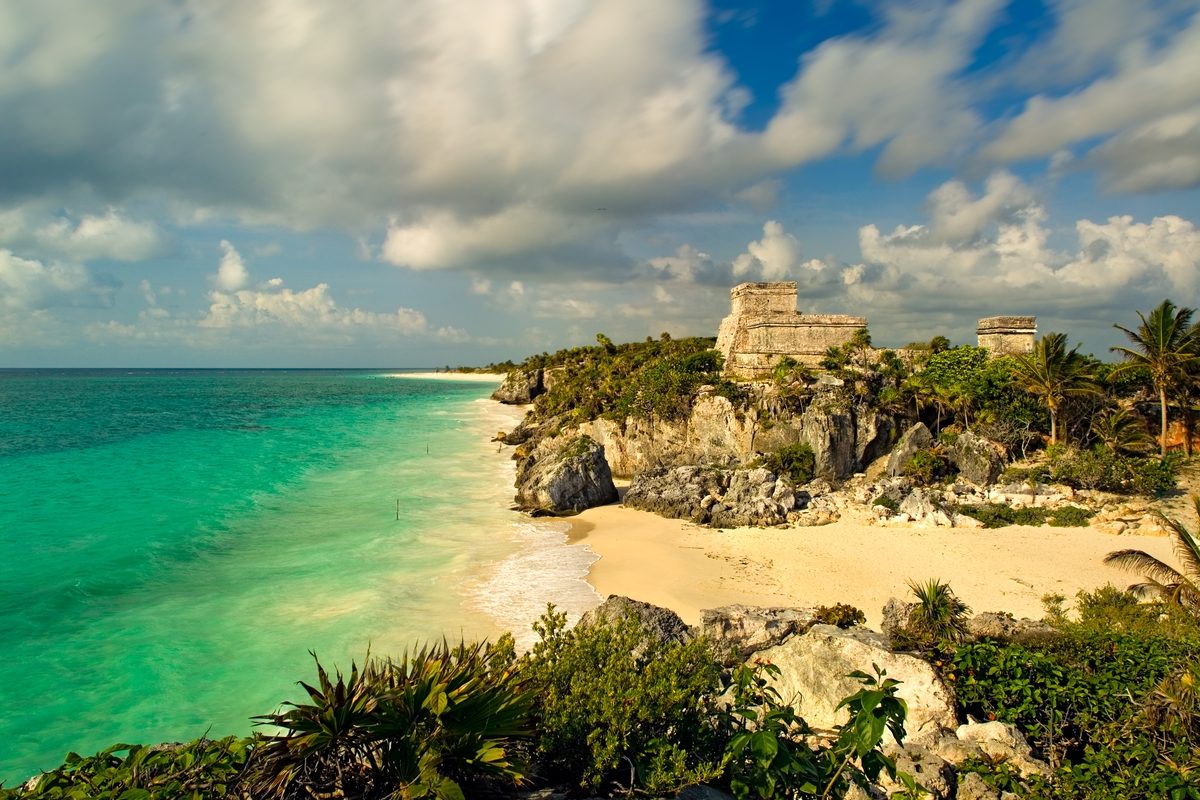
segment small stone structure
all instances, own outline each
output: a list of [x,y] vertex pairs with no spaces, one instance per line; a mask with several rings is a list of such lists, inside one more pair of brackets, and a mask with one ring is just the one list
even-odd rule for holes
[[731,289],[732,313],[721,322],[715,347],[724,355],[724,371],[726,375],[752,379],[766,377],[782,357],[789,356],[799,362],[812,366],[817,365],[829,347],[845,345],[856,331],[867,326],[866,318],[846,315],[801,314],[797,312],[797,284],[793,282],[743,283]]
[[995,316],[978,320],[977,330],[978,346],[989,350],[994,355],[1018,355],[1032,353],[1035,345],[1036,329],[1036,316]]

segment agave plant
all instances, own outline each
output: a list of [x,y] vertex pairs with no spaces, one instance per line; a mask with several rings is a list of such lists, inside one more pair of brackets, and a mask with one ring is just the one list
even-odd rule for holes
[[258,724],[275,726],[283,731],[265,736],[259,751],[259,794],[276,797],[438,798],[442,800],[462,800],[461,783],[494,777],[516,782],[523,778],[522,767],[507,756],[510,741],[527,735],[528,700],[485,644],[451,646],[444,641],[393,661],[367,658],[361,671],[353,664],[348,678],[336,670],[333,680],[317,660],[317,686],[301,683],[311,703],[286,703],[287,711],[255,718]]
[[911,580],[907,583],[918,602],[909,614],[909,627],[912,633],[922,641],[933,644],[962,641],[968,634],[967,617],[971,609],[957,597],[949,585],[931,577],[921,585]]
[[[1140,550],[1129,549],[1112,552],[1105,557],[1103,562],[1128,571],[1141,572],[1146,581],[1129,586],[1129,590],[1140,597],[1160,599],[1170,604],[1179,606],[1200,617],[1200,541],[1180,522],[1159,513],[1159,518],[1168,529],[1173,541],[1175,554],[1181,565],[1179,570]],[[1200,496],[1193,495],[1191,499],[1198,518],[1200,518]]]

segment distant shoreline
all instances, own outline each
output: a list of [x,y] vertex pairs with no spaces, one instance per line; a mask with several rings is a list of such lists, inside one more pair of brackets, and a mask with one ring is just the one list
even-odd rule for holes
[[443,372],[426,371],[422,372],[392,372],[383,374],[382,377],[465,382],[474,382],[501,383],[506,375],[500,373],[464,372]]

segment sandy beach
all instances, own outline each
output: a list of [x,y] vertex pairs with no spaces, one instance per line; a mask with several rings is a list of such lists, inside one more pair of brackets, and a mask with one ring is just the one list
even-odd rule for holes
[[425,372],[406,372],[388,373],[384,377],[430,380],[440,380],[464,382],[476,382],[499,383],[504,380],[505,375],[500,373],[480,373],[438,372],[429,371]]
[[1174,564],[1169,538],[1105,534],[1093,529],[1014,526],[997,529],[910,528],[877,526],[844,519],[831,525],[810,528],[714,530],[615,505],[587,510],[576,518],[575,540],[600,556],[588,578],[601,595],[620,594],[673,609],[692,625],[699,621],[699,610],[728,604],[806,606],[848,603],[863,609],[869,625],[878,628],[883,604],[892,596],[908,598],[907,580],[941,578],[975,611],[1007,611],[1019,617],[1041,618],[1043,594],[1060,593],[1072,601],[1077,591],[1111,583],[1124,588],[1137,577],[1102,564],[1103,556],[1116,549],[1138,548]]

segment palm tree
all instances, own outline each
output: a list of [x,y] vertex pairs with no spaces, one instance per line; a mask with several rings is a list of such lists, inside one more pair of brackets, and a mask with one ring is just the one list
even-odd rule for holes
[[[1141,550],[1124,550],[1112,552],[1105,557],[1104,562],[1125,570],[1142,573],[1145,578],[1145,582],[1129,586],[1130,591],[1141,597],[1158,597],[1169,603],[1178,605],[1200,617],[1200,541],[1180,522],[1159,513],[1159,518],[1168,528],[1173,541],[1175,554],[1181,565],[1181,569],[1176,569]],[[1200,518],[1200,496],[1192,495],[1192,501],[1198,518]]]
[[1058,416],[1063,404],[1068,397],[1099,393],[1100,389],[1095,381],[1092,365],[1086,358],[1078,353],[1078,346],[1067,351],[1067,335],[1062,333],[1047,333],[1038,340],[1032,353],[1017,356],[1014,361],[1014,375],[1019,385],[1028,392],[1037,396],[1049,410],[1051,423],[1050,444],[1057,444]]
[[1113,376],[1138,366],[1148,370],[1160,403],[1160,456],[1166,456],[1168,416],[1168,394],[1178,393],[1186,381],[1189,369],[1195,367],[1200,358],[1197,351],[1197,328],[1189,326],[1195,310],[1185,307],[1177,307],[1169,300],[1165,300],[1147,316],[1137,311],[1141,323],[1135,332],[1117,324],[1113,326],[1126,334],[1133,346],[1110,348],[1126,358],[1113,372]]
[[1154,440],[1147,430],[1143,419],[1126,408],[1117,407],[1098,414],[1093,417],[1090,424],[1091,433],[1108,447],[1119,452],[1144,454],[1152,448]]

